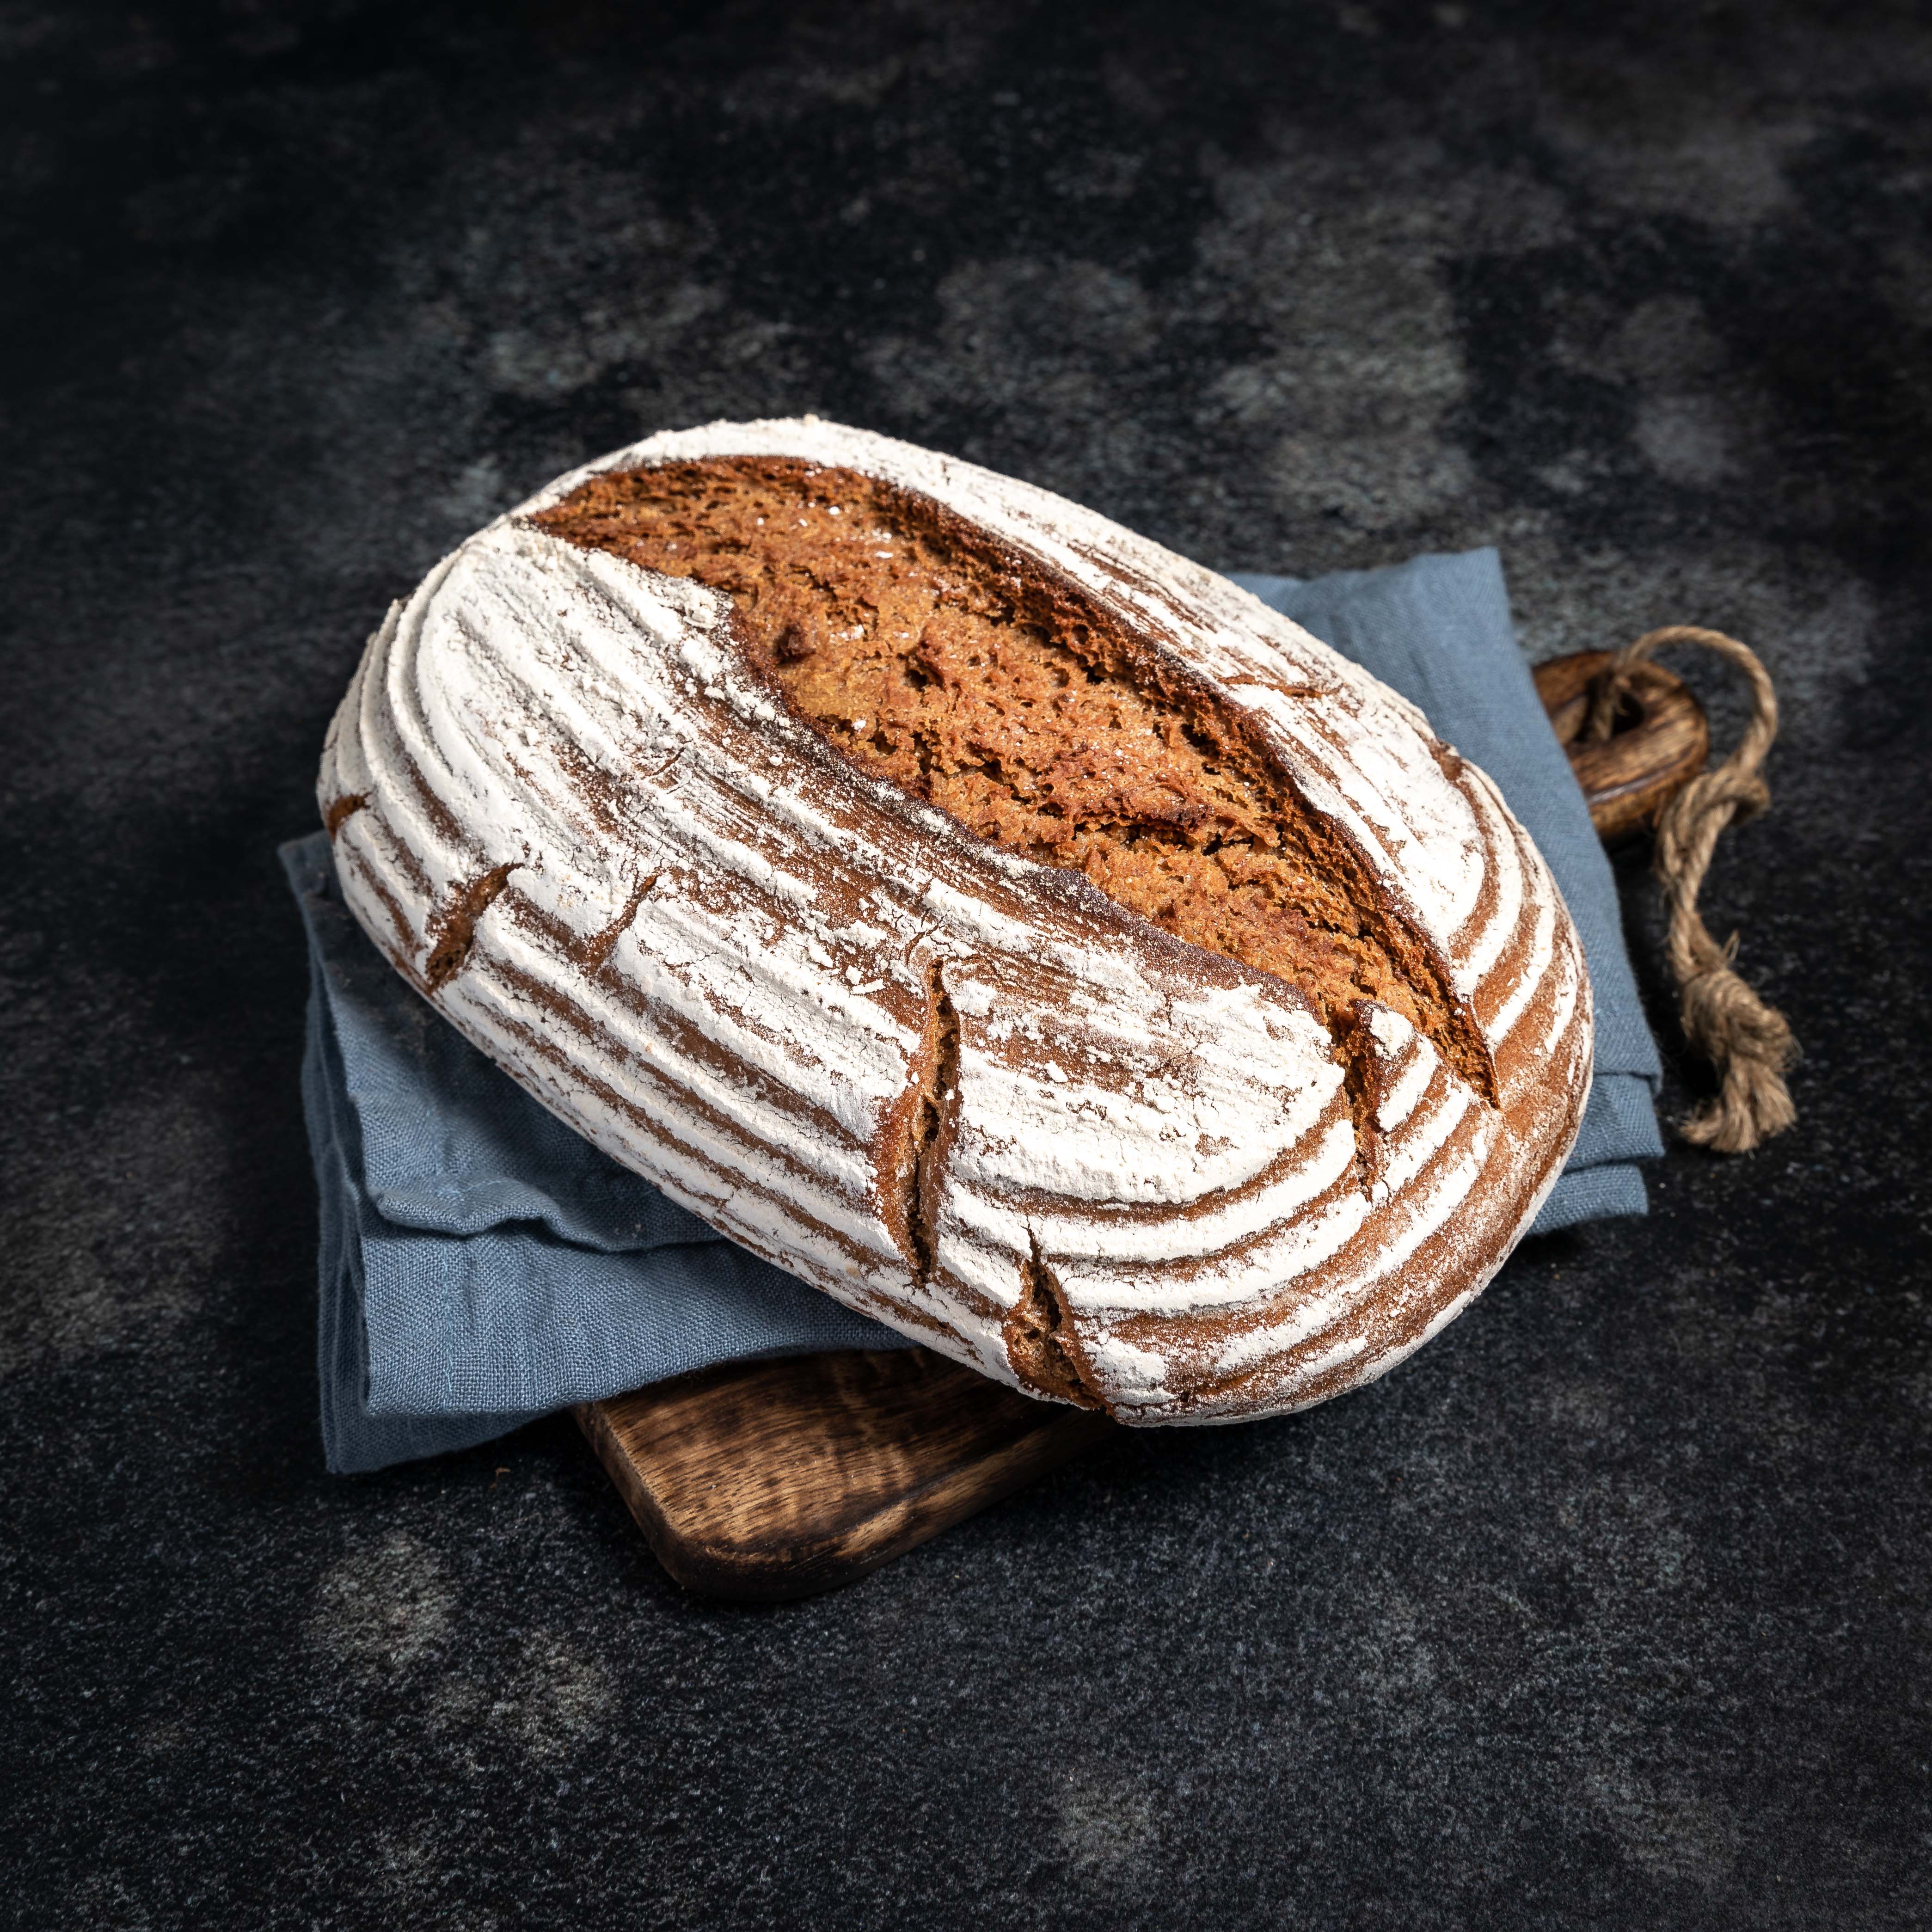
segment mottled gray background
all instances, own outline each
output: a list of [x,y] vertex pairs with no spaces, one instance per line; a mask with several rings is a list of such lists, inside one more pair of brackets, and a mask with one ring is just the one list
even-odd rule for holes
[[[1932,22],[1913,4],[1061,6],[233,4],[51,7],[0,6],[3,784],[0,1614],[9,1684],[0,1727],[0,1906],[22,1927],[1919,1927],[1932,1922],[1932,1380],[1927,1257],[1928,625],[1932,619]],[[1772,813],[1726,848],[1709,909],[1804,1042],[1796,1132],[1731,1165],[1676,1150],[1655,1175],[1653,1217],[1532,1245],[1462,1322],[1376,1390],[1269,1425],[1129,1439],[838,1596],[776,1611],[705,1609],[668,1586],[567,1423],[379,1479],[326,1479],[314,1424],[312,1209],[296,1096],[303,962],[272,846],[310,824],[315,752],[368,628],[447,545],[560,468],[662,425],[808,408],[934,443],[1063,490],[1210,564],[1304,572],[1496,542],[1535,656],[1690,619],[1737,631],[1772,665],[1786,703]],[[1653,891],[1633,858],[1623,881],[1640,964],[1672,1055]],[[1672,1113],[1701,1078],[1672,1061]]]

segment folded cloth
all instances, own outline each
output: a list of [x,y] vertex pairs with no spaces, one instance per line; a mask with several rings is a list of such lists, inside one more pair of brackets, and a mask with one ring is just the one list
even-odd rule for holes
[[[554,1408],[728,1360],[830,1349],[909,1347],[908,1339],[844,1307],[718,1235],[551,1116],[420,1000],[372,946],[340,900],[326,836],[319,832],[280,848],[308,934],[311,979],[302,1091],[320,1199],[320,1366],[323,1442],[331,1470],[356,1472],[481,1442]],[[1636,1160],[1660,1153],[1652,1101],[1660,1072],[1628,965],[1610,868],[1515,644],[1497,555],[1484,550],[1313,580],[1236,579],[1422,706],[1437,731],[1491,774],[1549,860],[1581,933],[1596,994],[1597,1072],[1577,1148],[1535,1222],[1535,1232],[1646,1209]]]

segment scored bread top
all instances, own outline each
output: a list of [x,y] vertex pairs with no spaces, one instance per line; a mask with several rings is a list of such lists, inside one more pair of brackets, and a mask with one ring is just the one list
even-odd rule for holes
[[1225,1420],[1302,1405],[1381,1373],[1478,1292],[1561,1171],[1588,1085],[1590,1011],[1580,949],[1552,880],[1488,781],[1436,740],[1415,709],[1232,584],[1045,492],[908,446],[806,418],[659,436],[567,476],[462,546],[376,634],[331,732],[318,788],[346,901],[400,970],[548,1106],[728,1234],[835,1295],[1004,1380],[1140,1422]]

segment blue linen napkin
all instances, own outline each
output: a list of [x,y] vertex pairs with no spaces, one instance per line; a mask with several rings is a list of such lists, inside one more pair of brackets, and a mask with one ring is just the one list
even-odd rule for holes
[[[723,1238],[551,1116],[419,999],[371,946],[339,898],[326,835],[318,832],[280,848],[308,934],[311,980],[302,1087],[320,1202],[319,1348],[322,1433],[329,1468],[345,1474],[472,1445],[557,1408],[724,1361],[826,1349],[910,1346],[907,1337],[854,1313]],[[1249,589],[1420,705],[1438,734],[1492,775],[1549,861],[1581,933],[1596,995],[1597,1070],[1579,1143],[1533,1232],[1646,1209],[1637,1160],[1661,1154],[1652,1100],[1661,1075],[1625,953],[1612,874],[1514,639],[1499,560],[1486,550],[1313,580],[1237,576]]]

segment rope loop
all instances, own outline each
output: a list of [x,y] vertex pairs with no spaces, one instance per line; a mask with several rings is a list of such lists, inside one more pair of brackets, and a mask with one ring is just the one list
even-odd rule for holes
[[1678,1129],[1684,1138],[1721,1153],[1745,1153],[1792,1124],[1796,1115],[1784,1078],[1799,1052],[1785,1017],[1762,1000],[1735,969],[1738,935],[1718,946],[1697,910],[1697,901],[1718,839],[1726,827],[1754,818],[1768,807],[1770,795],[1761,770],[1778,728],[1777,699],[1770,678],[1754,652],[1726,634],[1692,626],[1671,626],[1650,632],[1619,651],[1593,685],[1582,735],[1592,742],[1607,740],[1630,688],[1632,670],[1662,648],[1688,644],[1710,650],[1742,673],[1751,688],[1752,713],[1738,744],[1723,764],[1694,778],[1666,806],[1657,823],[1654,866],[1670,911],[1667,956],[1679,992],[1681,1020],[1688,1041],[1714,1063],[1720,1080],[1718,1095]]

